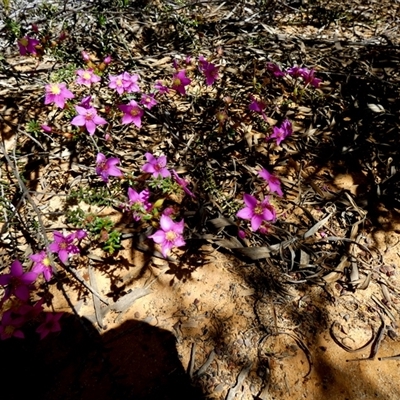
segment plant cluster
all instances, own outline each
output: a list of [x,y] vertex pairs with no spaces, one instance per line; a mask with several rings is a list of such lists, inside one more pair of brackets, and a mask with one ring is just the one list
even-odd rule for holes
[[[195,201],[198,195],[188,180],[182,177],[168,161],[166,155],[146,152],[140,171],[130,171],[106,146],[112,139],[113,128],[130,125],[139,130],[145,122],[146,114],[161,103],[171,101],[171,95],[187,96],[190,86],[196,84],[202,87],[212,87],[220,78],[223,68],[211,58],[206,59],[203,55],[173,61],[174,72],[162,80],[158,80],[145,90],[141,75],[130,71],[107,72],[113,67],[114,61],[108,54],[99,62],[88,52],[82,51],[82,67],[75,70],[75,79],[71,81],[50,81],[43,88],[45,105],[52,111],[59,112],[62,119],[69,124],[71,140],[78,141],[86,135],[94,154],[92,168],[97,177],[96,185],[103,185],[108,192],[112,204],[129,217],[132,223],[151,228],[147,238],[167,258],[176,249],[186,246],[183,210],[178,205],[172,206],[167,201],[172,195],[187,196],[188,201]],[[76,211],[69,214],[69,222],[75,225],[76,231],[69,233],[54,231],[52,241],[43,244],[40,251],[29,255],[28,260],[13,260],[9,271],[0,275],[0,285],[4,287],[4,293],[0,303],[0,338],[23,337],[23,326],[39,319],[42,314],[44,299],[33,301],[33,295],[41,282],[54,283],[54,275],[60,266],[67,267],[76,255],[80,254],[82,240],[89,246],[102,242],[105,253],[113,254],[121,248],[121,236],[110,219],[83,212]],[[279,198],[284,196],[280,178],[264,167],[257,171],[263,183],[262,189],[254,193],[242,193],[243,207],[236,213],[238,238],[243,239],[255,232],[267,235],[279,216]],[[313,69],[293,66],[284,71],[276,63],[266,63],[265,72],[273,79],[285,79],[293,83],[293,96],[299,96],[311,87],[318,87],[320,83]],[[16,41],[21,56],[41,57],[46,51],[46,43],[33,35],[25,35]],[[280,124],[273,126],[268,125],[265,141],[277,147],[294,133],[292,123],[287,117]],[[268,104],[256,90],[246,107],[253,117],[268,123]],[[46,334],[60,330],[60,313],[49,313],[36,329],[42,339]],[[58,133],[51,121],[41,125],[31,120],[29,129],[39,135]],[[215,116],[221,133],[230,117],[228,110],[219,110]],[[31,30],[38,35],[40,29],[36,26]]]

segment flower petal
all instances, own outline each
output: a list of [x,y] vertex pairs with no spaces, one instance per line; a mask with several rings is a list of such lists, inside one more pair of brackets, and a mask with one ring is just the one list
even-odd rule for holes
[[160,225],[163,231],[168,232],[166,231],[174,230],[174,226],[175,224],[170,217],[163,215],[162,215],[160,219]]

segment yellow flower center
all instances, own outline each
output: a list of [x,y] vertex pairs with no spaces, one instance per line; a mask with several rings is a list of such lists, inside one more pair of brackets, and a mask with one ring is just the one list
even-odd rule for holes
[[263,207],[261,205],[257,205],[254,209],[254,213],[258,215],[261,215],[263,212]]
[[91,74],[87,71],[85,71],[82,76],[85,80],[90,80],[91,78]]
[[119,86],[123,86],[123,83],[121,79],[117,79],[116,81],[116,85]]
[[168,231],[165,235],[166,239],[169,241],[174,241],[176,237],[176,233],[173,231]]
[[5,334],[11,336],[12,336],[15,330],[15,327],[11,325],[9,325],[4,328],[4,330]]
[[133,116],[137,116],[139,113],[138,109],[134,108],[130,111],[130,114]]
[[61,92],[61,90],[58,84],[52,84],[51,87],[51,93],[55,95],[59,95]]
[[42,262],[43,264],[44,265],[48,267],[49,265],[50,267],[51,262],[50,264],[50,260],[47,256],[46,258],[44,258]]
[[19,41],[20,44],[25,47],[28,45],[28,39],[26,38],[21,38]]
[[180,86],[181,84],[181,80],[179,78],[175,78],[173,81],[173,86]]

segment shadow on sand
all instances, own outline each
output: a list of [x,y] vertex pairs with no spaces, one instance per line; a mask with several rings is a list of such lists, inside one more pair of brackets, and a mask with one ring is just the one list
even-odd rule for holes
[[106,400],[115,399],[156,400],[184,399],[199,400],[204,398],[200,390],[193,386],[179,359],[173,334],[168,331],[151,326],[146,323],[133,320],[127,321],[117,328],[100,335],[87,319],[80,319],[67,313],[61,319],[63,330],[58,333],[54,333],[40,341],[37,334],[28,332],[26,339],[13,338],[0,342],[0,374],[4,383],[1,398],[5,400],[28,398],[49,399],[87,399]]

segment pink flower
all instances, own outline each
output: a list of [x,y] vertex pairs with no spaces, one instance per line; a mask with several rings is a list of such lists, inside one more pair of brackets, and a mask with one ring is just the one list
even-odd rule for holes
[[157,102],[154,97],[154,94],[142,94],[140,102],[143,106],[149,109],[150,109],[156,105],[157,105]]
[[272,72],[275,77],[281,77],[285,76],[285,72],[282,71],[278,65],[271,62],[268,62],[266,65],[267,70],[271,72]]
[[104,182],[108,183],[108,177],[111,176],[121,177],[124,174],[115,166],[121,162],[118,158],[111,157],[107,159],[104,154],[98,152],[96,160],[96,173],[101,177]]
[[105,57],[103,61],[105,63],[103,64],[109,65],[112,61],[112,59],[110,55],[109,55]]
[[36,39],[26,36],[18,40],[18,45],[20,54],[24,56],[28,53],[35,55],[37,54],[36,46],[40,44],[40,41]]
[[276,139],[276,144],[278,145],[289,136],[293,134],[292,125],[291,123],[287,118],[281,125],[280,127],[274,127],[273,130],[273,134],[269,136],[266,140],[268,141],[274,138]]
[[134,221],[139,221],[144,217],[148,216],[148,212],[150,212],[152,208],[152,204],[148,201],[150,196],[150,192],[146,189],[139,193],[133,189],[129,187],[128,189],[129,209],[132,212]]
[[90,56],[86,51],[82,51],[81,54],[82,57],[85,62],[90,61]]
[[185,86],[189,85],[191,81],[191,79],[187,78],[185,74],[187,72],[184,70],[182,70],[177,73],[173,75],[172,88],[173,89],[178,92],[182,95],[186,94]]
[[283,194],[281,187],[281,183],[279,179],[275,176],[267,171],[267,170],[263,168],[263,169],[258,172],[259,176],[260,176],[265,179],[269,186],[271,192],[276,193],[280,196],[281,196],[282,198]]
[[76,238],[76,234],[74,233],[65,236],[61,233],[57,231],[53,232],[54,238],[54,242],[49,245],[49,250],[52,252],[57,253],[60,260],[63,264],[66,264],[70,255],[75,254],[80,254],[79,248],[75,245],[73,243]]
[[140,89],[137,83],[139,79],[139,75],[135,74],[131,75],[127,72],[124,72],[122,75],[124,90],[128,93],[140,92]]
[[182,220],[179,222],[174,222],[169,216],[162,215],[160,219],[160,225],[161,229],[157,231],[152,235],[148,236],[156,243],[161,245],[161,251],[164,257],[168,257],[167,256],[170,250],[174,247],[178,247],[183,246],[186,244],[182,236],[184,228],[184,221]]
[[84,85],[88,87],[89,87],[93,84],[98,82],[102,79],[97,75],[92,71],[94,70],[91,69],[87,70],[77,70],[76,72],[78,76],[77,80],[76,78],[76,83]]
[[18,298],[23,301],[28,301],[30,293],[29,287],[36,279],[38,275],[34,272],[24,272],[22,264],[16,259],[11,265],[10,269],[10,273],[0,275],[0,286],[6,286],[5,293],[5,299],[9,298],[11,295],[15,295]]
[[257,231],[263,222],[264,221],[271,221],[275,219],[276,215],[275,210],[269,202],[267,198],[260,202],[253,196],[248,194],[244,194],[244,200],[246,207],[242,209],[236,214],[238,218],[246,219],[251,221],[251,227],[253,231]]
[[23,317],[15,317],[10,309],[3,313],[0,326],[0,340],[4,340],[12,337],[23,338],[25,337],[23,332],[19,329],[25,321]]
[[59,321],[61,317],[62,317],[64,313],[60,312],[58,313],[46,313],[45,321],[36,329],[36,332],[40,334],[40,338],[41,340],[45,338],[49,333],[53,332],[57,332],[61,331],[61,327]]
[[97,115],[96,109],[92,107],[88,108],[85,108],[81,106],[76,105],[75,108],[79,115],[78,115],[72,119],[71,124],[77,126],[85,126],[90,135],[94,135],[97,125],[103,125],[107,124],[107,121],[101,117]]
[[194,198],[195,198],[195,195],[187,188],[188,182],[182,178],[179,177],[175,170],[172,170],[172,174],[175,180],[182,188],[187,194]]
[[42,273],[46,281],[50,280],[53,274],[53,272],[50,260],[48,256],[45,251],[41,251],[40,253],[30,255],[29,257],[34,263],[31,271],[38,275]]
[[47,105],[51,103],[55,103],[59,108],[64,108],[67,99],[71,99],[75,97],[72,92],[67,89],[65,83],[53,83],[45,86],[46,93],[45,98],[44,104]]
[[166,178],[171,176],[171,175],[167,168],[166,169],[167,160],[166,156],[160,156],[158,159],[154,157],[151,153],[145,153],[145,156],[147,160],[147,162],[142,168],[143,172],[151,173],[154,178],[163,177],[161,178]]
[[157,81],[154,86],[154,87],[160,94],[164,94],[169,93],[169,88],[162,84],[161,81]]
[[208,62],[203,56],[199,56],[199,68],[201,72],[203,72],[206,78],[206,84],[209,86],[213,85],[214,83],[218,78],[218,73],[219,67],[215,66],[215,64]]
[[257,101],[253,96],[251,96],[251,100],[252,100],[249,106],[249,110],[254,111],[258,113],[262,116],[264,120],[266,120],[266,116],[264,112],[265,107],[266,109],[266,105],[265,103],[261,101]]
[[124,83],[122,75],[115,76],[111,75],[109,75],[109,81],[110,79],[109,88],[114,89],[116,90],[119,95],[122,95],[125,91]]
[[49,125],[43,124],[40,126],[43,131],[47,133],[51,133],[52,132],[52,128]]
[[131,100],[127,105],[122,104],[117,107],[124,113],[122,117],[122,124],[127,124],[134,123],[139,129],[141,126],[141,120],[144,114],[144,111],[140,108],[138,104],[135,100]]

